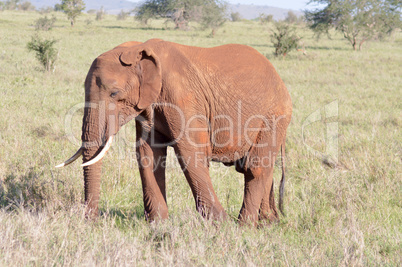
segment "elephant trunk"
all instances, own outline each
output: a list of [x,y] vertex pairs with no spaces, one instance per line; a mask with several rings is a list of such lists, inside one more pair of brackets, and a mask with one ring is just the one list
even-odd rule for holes
[[87,206],[87,215],[90,217],[96,217],[98,214],[98,209],[100,194],[100,187],[102,163],[101,160],[95,164],[88,166],[83,167],[84,177],[85,198],[85,202]]
[[72,157],[63,163],[56,166],[57,168],[66,166],[74,161],[82,155],[83,157],[83,164],[85,196],[85,203],[87,206],[87,215],[90,217],[96,217],[98,214],[98,208],[100,193],[100,186],[102,163],[102,159],[112,144],[113,137],[117,131],[118,125],[115,121],[111,128],[105,118],[114,116],[106,116],[104,108],[94,108],[100,105],[92,105],[89,103],[85,108],[82,127],[82,145]]
[[[104,144],[105,132],[106,127],[105,116],[99,116],[99,111],[98,109],[86,107],[84,113],[82,129],[82,137],[81,135],[83,151],[82,153],[83,157],[83,163],[88,162],[101,152]],[[98,207],[100,195],[100,184],[101,178],[102,160],[100,160],[95,163],[88,166],[83,166],[85,195],[85,202],[87,206],[87,215],[90,217],[96,217],[98,214]]]

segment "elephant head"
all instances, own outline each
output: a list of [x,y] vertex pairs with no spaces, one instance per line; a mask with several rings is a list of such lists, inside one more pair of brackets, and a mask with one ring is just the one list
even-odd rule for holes
[[101,55],[93,61],[85,81],[85,107],[82,128],[82,146],[70,159],[55,167],[64,167],[83,155],[83,163],[85,190],[85,201],[88,206],[88,213],[93,216],[97,215],[100,190],[100,183],[102,159],[111,145],[114,136],[124,124],[139,114],[157,100],[162,88],[161,66],[158,58],[149,46],[136,42],[130,42],[119,46]]

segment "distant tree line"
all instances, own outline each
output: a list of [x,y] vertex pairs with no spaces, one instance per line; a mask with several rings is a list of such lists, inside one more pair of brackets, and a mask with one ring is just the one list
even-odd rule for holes
[[31,2],[27,1],[13,0],[9,0],[7,1],[0,1],[0,10],[22,10],[24,11],[35,10],[35,6],[32,5]]
[[162,18],[174,23],[176,29],[188,29],[190,21],[198,22],[204,29],[208,28],[212,29],[211,35],[214,36],[217,29],[223,25],[227,18],[227,3],[220,0],[147,0],[140,5],[135,11],[135,18],[145,24],[147,24],[149,20]]
[[324,33],[330,37],[329,30],[334,29],[342,33],[344,37],[350,42],[354,50],[361,50],[363,43],[369,40],[378,38],[381,39],[390,34],[396,29],[401,27],[401,21],[402,1],[398,0],[311,0],[310,3],[325,4],[324,8],[318,9],[311,11],[305,11],[305,16],[310,28],[319,36]]
[[[299,23],[303,23],[304,21],[304,16],[300,15],[299,16],[297,15],[292,11],[288,11],[288,12],[285,19],[282,21],[292,24]],[[265,24],[270,23],[274,21],[274,18],[272,14],[266,14],[262,13],[258,16],[257,20],[261,23],[259,24]]]
[[[287,17],[283,22],[278,22],[274,23],[274,29],[271,34],[271,40],[275,48],[275,55],[285,55],[290,51],[298,48],[298,43],[301,39],[296,32],[296,28],[289,26],[292,24],[306,22],[308,27],[313,31],[318,39],[323,33],[331,39],[330,30],[333,29],[343,34],[343,36],[351,45],[354,50],[362,50],[363,44],[367,41],[375,39],[383,39],[390,35],[397,29],[402,29],[401,15],[402,7],[402,1],[398,0],[310,0],[309,4],[318,4],[324,7],[309,11],[309,10],[304,11],[304,18],[298,17],[290,10]],[[272,20],[272,17],[261,14],[259,19],[262,24]]]
[[[365,42],[374,39],[383,39],[390,35],[397,29],[402,29],[401,15],[402,7],[402,1],[398,0],[310,0],[308,4],[319,4],[319,8],[304,11],[304,16],[297,16],[294,12],[289,11],[286,18],[280,22],[275,22],[272,15],[260,14],[257,20],[262,24],[272,23],[271,38],[275,48],[275,55],[285,55],[290,51],[299,47],[298,43],[302,38],[297,34],[295,24],[303,24],[312,30],[318,38],[324,34],[331,38],[330,31],[333,29],[343,34],[344,38],[350,43],[354,50],[361,49]],[[167,22],[173,22],[176,29],[189,30],[191,22],[197,22],[201,29],[210,29],[212,38],[218,29],[228,20],[235,21],[243,20],[238,12],[228,13],[228,4],[222,0],[146,0],[135,9],[129,12],[122,11],[115,17],[119,20],[125,20],[133,12],[136,20],[146,25],[151,19],[163,19]],[[60,3],[55,5],[53,10],[65,12],[73,27],[77,18],[85,8],[84,0],[60,0]],[[34,10],[35,8],[29,1],[13,0],[0,1],[0,10]],[[42,30],[50,30],[56,20],[55,17],[50,18],[44,17],[37,21],[35,28]],[[102,20],[105,14],[103,8],[99,11],[95,11],[97,20]]]

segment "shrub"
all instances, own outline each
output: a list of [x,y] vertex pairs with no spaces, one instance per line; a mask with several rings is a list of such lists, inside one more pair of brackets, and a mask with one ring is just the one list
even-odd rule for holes
[[296,50],[298,46],[298,44],[301,39],[297,34],[296,32],[296,28],[293,26],[285,22],[278,22],[274,23],[274,29],[271,34],[271,40],[275,48],[275,53],[274,51],[275,56],[277,56],[281,55],[285,56],[292,50]]
[[57,41],[58,40],[51,39],[53,40],[43,39],[41,38],[37,35],[36,35],[32,37],[30,42],[28,42],[27,47],[29,51],[33,51],[36,52],[36,57],[45,69],[47,71],[54,71],[55,67],[55,62],[57,58],[58,54],[58,53],[54,45]]
[[56,21],[56,17],[54,16],[51,17],[53,18],[47,18],[47,16],[40,18],[37,21],[36,19],[35,29],[38,30],[42,30],[47,31],[52,29]]

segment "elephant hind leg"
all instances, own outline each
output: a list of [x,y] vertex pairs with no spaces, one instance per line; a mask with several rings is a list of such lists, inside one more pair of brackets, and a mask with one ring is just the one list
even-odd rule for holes
[[273,174],[274,166],[277,150],[278,150],[276,146],[268,146],[264,147],[256,147],[252,149],[244,162],[243,168],[238,170],[244,172],[245,182],[243,205],[241,209],[239,217],[240,223],[251,223],[256,226],[258,221],[266,220],[273,221],[278,220],[278,214],[276,209],[273,188]]
[[279,220],[279,218],[277,210],[275,203],[274,192],[273,187],[274,189],[273,172],[273,168],[271,168],[269,174],[268,182],[267,182],[264,196],[262,200],[259,212],[259,221],[263,222],[265,221],[274,222]]
[[[279,150],[278,148],[281,147],[281,155],[282,171],[282,175],[281,186],[283,186],[284,172],[284,143],[285,137],[283,137],[283,143],[278,144],[275,150],[271,151],[274,156],[272,157],[271,166],[268,177],[268,182],[265,189],[265,194],[261,204],[259,215],[259,219],[261,222],[264,221],[274,222],[279,220],[279,215],[275,204],[274,189],[273,171],[274,171],[275,160],[277,157]],[[283,215],[283,211],[281,209],[281,202],[283,191],[283,187],[280,191],[279,203],[279,207]]]
[[255,168],[249,169],[244,172],[245,183],[243,204],[239,216],[239,220],[240,224],[250,224],[256,226],[259,216],[259,212],[262,200],[264,196],[267,179],[266,170],[262,167],[257,167]]

